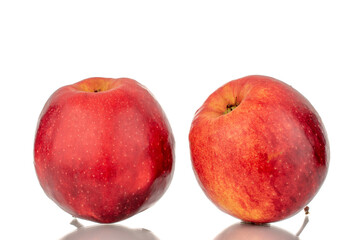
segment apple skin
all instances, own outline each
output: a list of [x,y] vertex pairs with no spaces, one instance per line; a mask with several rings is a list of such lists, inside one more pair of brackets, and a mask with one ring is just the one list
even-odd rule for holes
[[74,84],[62,87],[53,93],[45,105],[39,118],[35,139],[34,150],[34,162],[38,179],[47,196],[67,212],[76,217],[101,223],[113,223],[127,218],[148,208],[162,196],[170,184],[174,170],[174,139],[170,125],[161,107],[146,88],[134,80],[126,78],[113,79],[109,78],[89,78]]
[[209,199],[219,208],[225,212],[246,222],[260,223],[267,223],[282,220],[295,214],[304,208],[313,198],[323,183],[328,172],[329,160],[329,146],[326,132],[320,117],[308,100],[290,86],[280,81],[270,77],[255,75],[231,81],[221,87],[211,94],[196,113],[192,123],[189,135],[190,149],[193,168],[197,179],[201,187]]

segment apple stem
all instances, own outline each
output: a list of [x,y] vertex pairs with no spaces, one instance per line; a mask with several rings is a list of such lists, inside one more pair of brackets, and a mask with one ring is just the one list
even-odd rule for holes
[[224,114],[226,114],[234,110],[240,103],[238,103],[237,98],[236,96],[235,101],[235,103],[233,104],[229,104],[226,106],[226,110],[225,110]]
[[305,213],[305,218],[301,227],[298,231],[296,235],[298,237],[299,237],[301,233],[302,233],[309,221],[309,217],[308,216],[309,212],[309,208],[307,205],[304,209]]
[[79,229],[83,227],[83,225],[76,219],[78,218],[75,218],[69,223]]

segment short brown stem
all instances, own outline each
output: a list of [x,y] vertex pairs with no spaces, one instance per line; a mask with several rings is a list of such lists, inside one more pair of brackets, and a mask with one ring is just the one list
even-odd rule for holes
[[303,223],[301,227],[298,231],[296,235],[298,238],[302,232],[305,228],[309,221],[309,217],[308,216],[309,212],[309,208],[307,205],[304,209],[305,213],[305,218]]
[[79,229],[80,228],[84,227],[83,226],[77,219],[78,218],[75,218],[69,223]]

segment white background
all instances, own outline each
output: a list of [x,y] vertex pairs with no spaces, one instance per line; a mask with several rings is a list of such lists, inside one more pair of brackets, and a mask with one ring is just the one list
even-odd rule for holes
[[[307,97],[320,114],[327,130],[330,142],[331,160],[328,176],[322,188],[310,204],[310,223],[301,235],[302,239],[358,239],[360,164],[359,153],[359,89],[357,85],[360,79],[360,39],[359,32],[360,16],[357,1],[241,1],[90,1],[15,1],[0,1],[0,97],[1,111],[0,138],[1,142],[0,193],[0,239],[59,239],[76,229],[68,223],[73,218],[56,206],[43,192],[37,180],[33,165],[33,143],[37,119],[46,100],[57,88],[90,77],[130,77],[147,86],[162,106],[171,124],[176,141],[176,156],[175,175],[168,191],[153,207],[131,218],[116,224],[132,228],[147,228],[160,239],[212,239],[238,220],[218,210],[205,196],[196,181],[192,169],[188,144],[188,132],[195,112],[212,92],[230,80],[253,74],[260,74],[275,77],[291,85]],[[301,211],[297,216],[272,224],[292,233],[296,233],[302,223],[304,215]],[[91,222],[80,221],[87,226],[97,225]]]

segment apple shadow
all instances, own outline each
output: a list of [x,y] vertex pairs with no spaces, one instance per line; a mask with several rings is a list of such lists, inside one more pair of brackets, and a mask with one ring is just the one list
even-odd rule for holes
[[79,224],[76,230],[64,236],[59,240],[96,240],[100,239],[105,240],[117,240],[121,239],[132,240],[159,240],[151,231],[142,228],[138,229],[133,229],[118,225],[114,224],[102,225],[97,225],[93,226],[85,227]]
[[248,223],[241,222],[230,226],[220,233],[214,240],[256,240],[260,239],[269,240],[299,240],[300,238],[291,233],[288,232],[280,228],[272,226],[268,224],[264,225],[256,225]]

